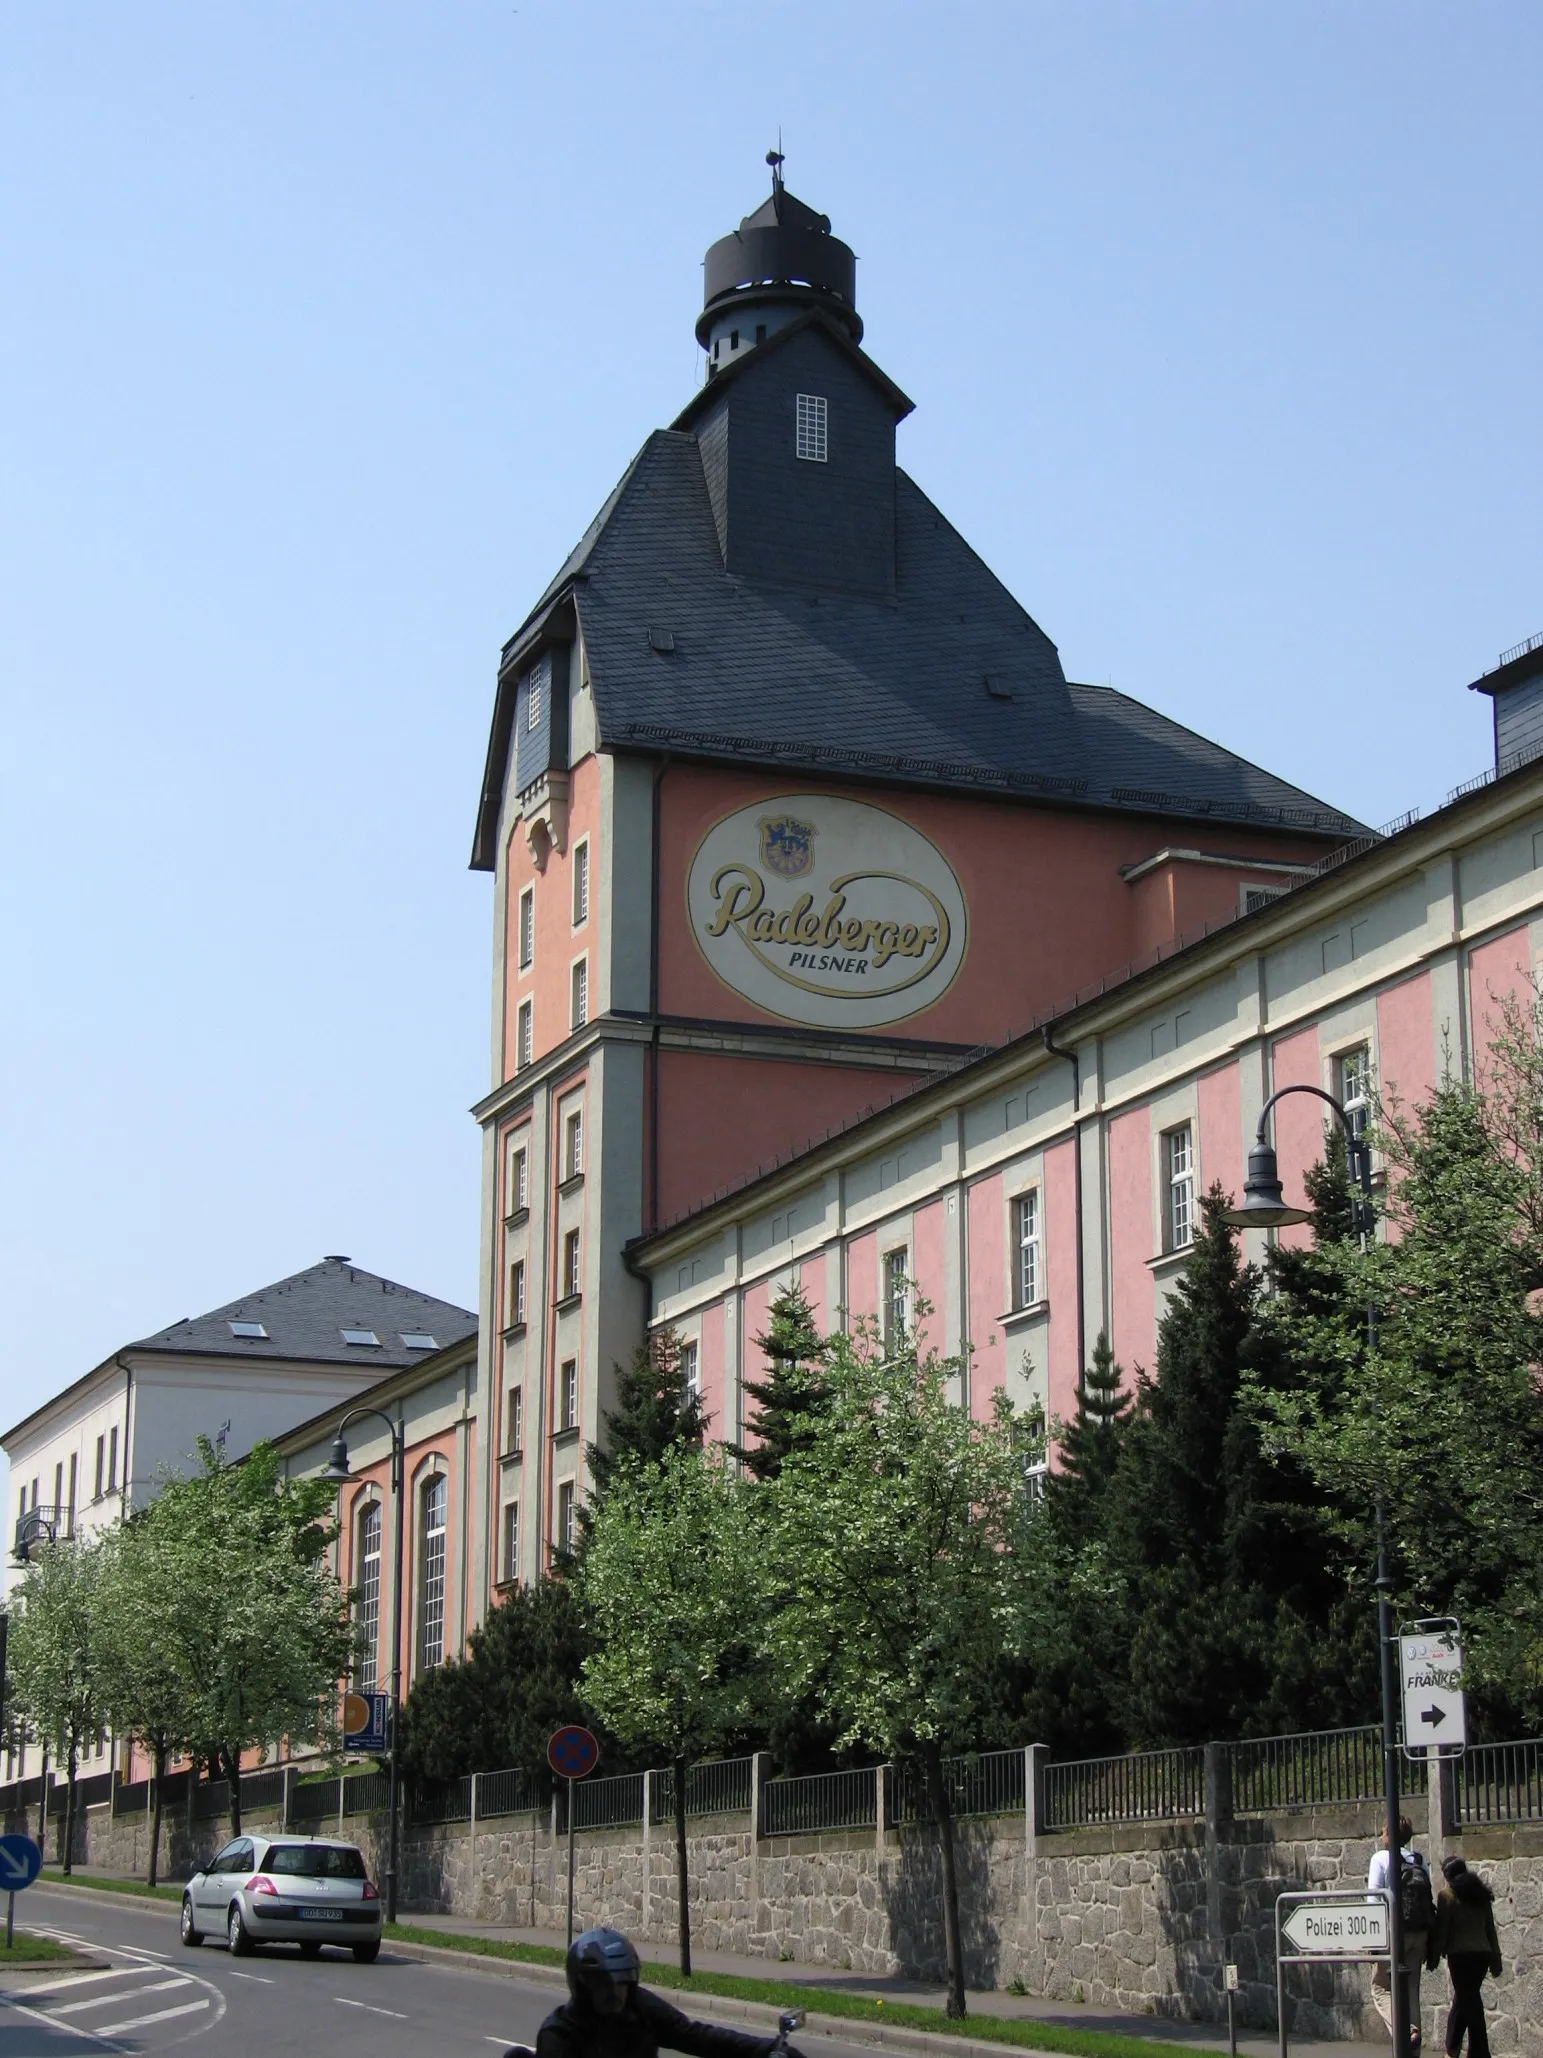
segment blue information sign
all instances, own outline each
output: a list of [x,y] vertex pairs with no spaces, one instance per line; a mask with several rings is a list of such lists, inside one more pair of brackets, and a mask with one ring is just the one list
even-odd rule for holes
[[42,1852],[39,1844],[24,1834],[8,1834],[0,1837],[0,1891],[18,1892],[30,1886],[37,1878],[42,1866]]
[[344,1696],[344,1745],[346,1749],[378,1753],[386,1751],[388,1742],[389,1695],[381,1692],[359,1693],[351,1691]]

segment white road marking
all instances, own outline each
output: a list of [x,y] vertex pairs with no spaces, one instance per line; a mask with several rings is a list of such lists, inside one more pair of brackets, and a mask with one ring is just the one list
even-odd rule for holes
[[333,1996],[337,2004],[348,2006],[378,2015],[400,2020],[410,2019],[403,2013],[382,2008],[351,1999]]
[[229,1976],[260,1983],[270,1984],[274,1983],[272,1978],[228,1968]]
[[[121,2005],[127,1996],[120,1991],[52,2008],[50,2012],[57,2017],[71,2016],[99,2008]],[[170,1990],[192,1984],[189,1977],[180,1976],[145,1984],[134,1989],[131,1997],[137,2000],[140,1995]]]
[[131,1964],[114,1968],[64,1975],[46,1982],[29,1985],[26,1990],[29,1995],[50,1994],[75,1988],[87,1984],[99,1983],[105,1980],[130,1977],[145,1969],[137,1965]]
[[101,2033],[104,2037],[120,2034],[152,2024],[200,2012],[210,2007],[210,2001],[206,1998],[196,2002],[150,2013],[106,2026]]
[[[32,2019],[52,2028],[65,2028],[50,2016],[7,1996],[0,1996],[0,2003],[14,2012]],[[89,2038],[111,2051],[122,2051],[127,2048],[114,2042],[103,2033],[91,2029],[84,2025],[79,2025],[66,2033]]]

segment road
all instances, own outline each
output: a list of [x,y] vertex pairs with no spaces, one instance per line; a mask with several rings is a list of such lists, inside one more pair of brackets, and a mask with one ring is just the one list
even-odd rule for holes
[[[188,2058],[335,2058],[483,2058],[513,2042],[533,2043],[540,2022],[562,1995],[556,1985],[428,1964],[393,1956],[388,1945],[375,1965],[357,1965],[347,1953],[329,1951],[312,1961],[280,1946],[234,1963],[219,1943],[190,1951],[179,1944],[176,1903],[113,1902],[37,1886],[17,1899],[17,1925],[82,1945],[105,1970],[0,1975],[0,2058],[101,2058],[104,2051],[144,2054],[185,2050]],[[822,2058],[875,2058],[874,2051],[820,2036],[803,2041]]]

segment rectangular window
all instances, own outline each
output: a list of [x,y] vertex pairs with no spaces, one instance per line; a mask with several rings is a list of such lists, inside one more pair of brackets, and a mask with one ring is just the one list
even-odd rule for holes
[[505,1316],[505,1328],[523,1327],[526,1321],[526,1268],[524,1259],[515,1261],[510,1265],[508,1295]]
[[582,1109],[571,1113],[567,1116],[564,1129],[564,1180],[573,1179],[582,1175],[584,1168],[583,1137],[583,1116]]
[[56,1525],[63,1505],[64,1468],[62,1460],[56,1464],[54,1486],[53,1511]]
[[572,1552],[574,1523],[574,1483],[570,1481],[559,1484],[557,1492],[556,1547],[559,1553],[566,1555]]
[[883,1260],[884,1272],[883,1333],[886,1347],[892,1351],[898,1349],[904,1340],[908,1323],[909,1303],[909,1286],[907,1274],[908,1252],[902,1248],[886,1253]]
[[589,843],[581,840],[575,847],[573,862],[573,927],[581,926],[587,921],[589,910]]
[[523,1387],[515,1386],[510,1389],[506,1398],[506,1453],[519,1453],[523,1448]]
[[528,676],[527,726],[528,732],[535,732],[541,725],[544,704],[545,666],[544,662],[532,668]]
[[1187,1124],[1166,1134],[1163,1139],[1165,1182],[1166,1191],[1165,1248],[1170,1251],[1182,1250],[1192,1244],[1194,1229],[1194,1162],[1192,1132]]
[[573,964],[571,976],[571,1028],[576,1030],[585,1026],[587,1019],[588,996],[587,987],[587,957],[578,960]]
[[501,1575],[504,1583],[512,1583],[518,1576],[519,1553],[518,1502],[509,1502],[504,1504],[502,1516]]
[[798,394],[796,398],[796,454],[799,459],[823,463],[827,461],[827,402],[824,396]]
[[1042,1280],[1040,1212],[1039,1189],[1034,1189],[1015,1200],[1014,1208],[1017,1255],[1016,1278],[1017,1307],[1026,1308],[1037,1304],[1042,1299]]
[[534,937],[534,886],[528,886],[520,892],[518,907],[518,965],[521,972],[531,969],[533,961]]
[[564,1238],[562,1276],[562,1296],[564,1300],[576,1299],[581,1289],[581,1239],[579,1230],[575,1229],[567,1232]]
[[1341,1055],[1338,1064],[1338,1096],[1350,1119],[1355,1136],[1359,1139],[1365,1134],[1370,1120],[1371,1106],[1369,1049],[1364,1046]]
[[680,1365],[682,1381],[686,1392],[693,1399],[700,1400],[701,1392],[699,1345],[696,1340],[682,1343]]
[[69,1484],[67,1509],[69,1534],[73,1535],[74,1531],[77,1497],[78,1455],[72,1452],[69,1461]]
[[528,1152],[523,1145],[510,1150],[506,1188],[506,1213],[512,1217],[528,1207]]
[[517,1014],[516,1059],[516,1070],[522,1070],[531,1066],[533,1051],[533,1021],[532,1002],[527,999],[520,1004]]
[[562,1361],[559,1374],[559,1428],[565,1431],[578,1427],[578,1375],[576,1358]]
[[420,1668],[425,1671],[438,1667],[444,1657],[446,1538],[446,1480],[441,1474],[426,1482],[421,1495],[420,1607]]
[[98,1501],[102,1498],[104,1481],[105,1439],[99,1435],[95,1444],[94,1490],[93,1498]]
[[357,1592],[357,1686],[360,1693],[371,1693],[377,1690],[381,1559],[381,1506],[371,1501],[360,1513],[357,1530],[356,1588]]
[[117,1487],[118,1461],[118,1446],[119,1432],[115,1424],[110,1430],[107,1487],[107,1492],[114,1492]]

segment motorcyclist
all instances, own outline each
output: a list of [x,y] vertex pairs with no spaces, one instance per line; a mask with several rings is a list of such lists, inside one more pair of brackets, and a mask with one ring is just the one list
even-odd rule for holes
[[700,2058],[768,2058],[774,2047],[789,2058],[802,2058],[781,2036],[756,2035],[691,2020],[657,1994],[641,1987],[639,1957],[628,1939],[611,1928],[592,1928],[579,1935],[568,1950],[565,1967],[571,1999],[548,2015],[538,2033],[535,2058],[655,2058],[662,2047]]

